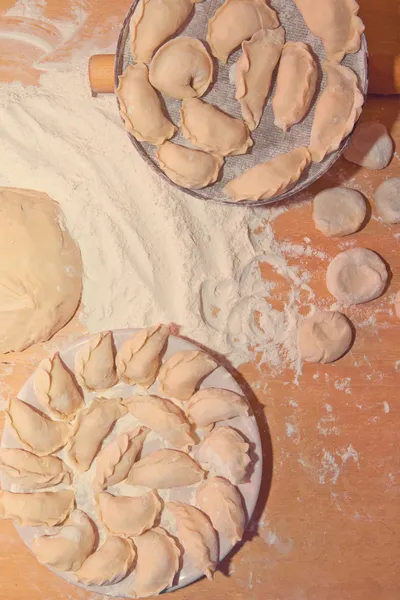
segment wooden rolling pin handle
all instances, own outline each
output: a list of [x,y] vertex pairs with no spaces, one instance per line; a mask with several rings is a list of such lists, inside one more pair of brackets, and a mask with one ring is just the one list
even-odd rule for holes
[[384,54],[371,54],[369,57],[369,83],[368,94],[381,94],[385,95],[400,94],[400,55]]
[[90,57],[88,66],[89,80],[92,92],[93,95],[110,93],[114,93],[114,74],[115,54],[98,54]]

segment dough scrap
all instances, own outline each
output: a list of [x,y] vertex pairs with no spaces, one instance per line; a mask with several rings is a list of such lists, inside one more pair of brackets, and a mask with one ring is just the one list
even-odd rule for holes
[[108,331],[96,335],[83,345],[82,349],[77,352],[75,359],[75,374],[80,385],[90,391],[99,391],[109,389],[117,383],[118,379],[115,364],[115,351],[112,333]]
[[58,353],[55,353],[53,357],[42,360],[35,374],[34,386],[37,397],[42,406],[48,411],[51,416],[57,419],[63,419],[70,420],[74,418],[77,412],[83,403],[83,395],[74,378],[63,362]]
[[276,29],[279,25],[279,20],[275,11],[267,4],[266,0],[225,0],[224,4],[218,8],[213,17],[209,20],[208,27],[207,41],[209,44],[213,55],[222,62],[226,63],[231,52],[237,48],[243,41],[252,37],[252,35],[261,29]]
[[178,399],[182,401],[186,401],[190,398],[201,381],[218,367],[218,363],[210,356],[201,351],[193,350],[178,352],[171,356],[162,366],[159,373],[159,388],[161,393]]
[[250,40],[242,42],[242,54],[236,64],[235,76],[236,90],[236,98],[241,105],[242,117],[252,132],[259,124],[263,111],[265,101],[270,91],[273,73],[279,61],[285,41],[285,30],[281,27],[272,30],[262,29],[253,34]]
[[120,113],[125,125],[126,130],[134,136],[140,142],[147,142],[157,146],[173,136],[177,129],[164,113],[160,98],[155,90],[150,84],[146,65],[140,63],[129,66],[119,78],[117,93],[120,105]]
[[37,526],[44,525],[49,527],[53,527],[64,522],[74,507],[75,501],[75,494],[73,490],[68,489],[55,492],[51,492],[15,493],[4,490],[0,490],[0,519],[12,519],[14,523],[20,526]]
[[224,477],[234,484],[242,483],[245,480],[247,469],[251,461],[249,454],[249,445],[238,431],[228,426],[221,426],[216,428],[206,436],[200,446],[197,457],[201,464],[205,464],[210,471],[217,475]]
[[302,360],[313,363],[320,363],[324,364],[334,362],[343,356],[349,349],[351,345],[353,336],[349,320],[342,313],[335,311],[317,311],[314,315],[302,321],[299,331],[299,349]]
[[364,122],[357,125],[353,134],[349,144],[343,154],[345,159],[362,167],[372,170],[380,170],[387,167],[393,158],[394,150],[394,143],[386,128],[383,124],[376,122]]
[[230,181],[223,189],[224,193],[230,196],[234,202],[249,200],[257,201],[270,199],[282,193],[298,181],[304,170],[311,163],[311,158],[309,150],[305,147],[298,147],[288,153],[280,155],[266,162],[246,170],[239,176]]
[[125,537],[131,537],[140,535],[147,530],[153,527],[155,522],[161,511],[162,507],[161,500],[154,489],[141,496],[114,496],[107,492],[100,492],[96,497],[100,519],[107,530],[113,534]]
[[99,549],[88,557],[78,571],[75,572],[76,579],[87,586],[100,585],[98,586],[115,584],[123,580],[127,575],[131,567],[136,556],[132,541],[128,539],[121,538],[116,536],[108,536]]
[[11,481],[19,486],[24,490],[39,489],[55,486],[61,483],[71,484],[71,473],[63,461],[59,458],[52,456],[46,456],[40,457],[35,454],[19,448],[0,448],[0,469]]
[[374,196],[377,212],[384,222],[388,224],[393,224],[400,223],[400,177],[386,179],[377,189]]
[[23,350],[35,343],[48,340],[73,317],[79,304],[82,290],[82,263],[79,249],[70,236],[64,224],[59,205],[43,193],[31,190],[1,187],[0,194],[0,353]]
[[338,149],[341,143],[352,130],[360,114],[364,99],[362,94],[358,87],[356,75],[350,68],[340,65],[325,63],[324,68],[327,78],[326,86],[317,102],[311,134],[310,147],[313,162],[321,162],[326,155]]
[[197,508],[181,502],[168,502],[166,507],[175,517],[178,530],[178,537],[184,548],[185,552],[190,558],[196,568],[206,575],[211,581],[218,561],[218,556],[219,552],[217,535],[208,516]]
[[380,296],[384,290],[388,277],[388,273],[385,264],[379,256],[374,252],[368,249],[362,248],[353,248],[337,255],[329,264],[327,271],[326,281],[329,292],[339,301],[346,305],[358,304],[368,302]]
[[366,203],[362,194],[356,190],[349,188],[339,187],[335,187],[324,190],[316,195],[313,202],[313,218],[316,229],[322,232],[326,237],[339,237],[348,235],[358,231],[364,222],[367,214],[367,208]]
[[46,565],[59,572],[72,571],[78,570],[89,555],[93,552],[96,540],[96,535],[93,523],[83,511],[76,509],[70,515],[66,522],[56,534],[40,536],[34,539],[32,546],[32,550],[40,563]]
[[187,147],[166,141],[156,149],[156,157],[162,170],[173,182],[182,187],[189,189],[200,189],[212,184],[217,180],[219,173],[224,161],[222,157],[196,149]]
[[204,472],[195,460],[183,452],[169,449],[160,449],[151,453],[134,464],[127,478],[127,483],[134,486],[137,485],[153,488],[165,489],[184,486],[191,485],[200,481],[204,478]]
[[149,80],[152,86],[169,97],[181,100],[187,98],[200,97],[206,92],[211,83],[213,76],[213,62],[203,43],[199,39],[188,37],[180,37],[172,40],[163,45],[156,53],[151,63],[149,71]]
[[183,136],[193,144],[203,150],[223,156],[230,156],[244,154],[253,144],[247,125],[241,119],[237,119],[223,112],[213,105],[207,103],[197,98],[183,100],[181,111],[181,128]]
[[218,388],[206,388],[200,390],[194,394],[188,403],[186,409],[187,416],[190,422],[201,428],[206,428],[217,422],[231,419],[240,416],[247,416],[249,413],[249,407],[247,402],[243,396],[231,391]]
[[275,119],[274,124],[285,132],[304,118],[308,111],[315,93],[318,75],[317,65],[308,45],[301,42],[287,42],[283,48],[277,76],[276,90],[272,101],[272,105]]
[[243,506],[243,499],[238,489],[229,481],[221,477],[211,477],[204,481],[199,487],[196,492],[196,504],[210,519],[214,528],[234,545],[242,539],[246,522],[246,518]]

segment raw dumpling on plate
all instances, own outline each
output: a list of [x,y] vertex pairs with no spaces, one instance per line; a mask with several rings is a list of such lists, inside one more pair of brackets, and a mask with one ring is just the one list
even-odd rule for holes
[[109,389],[116,384],[118,380],[115,365],[115,351],[112,333],[108,331],[95,336],[83,345],[82,349],[77,352],[75,362],[75,371],[78,382],[85,388],[91,391],[96,391]]
[[75,494],[73,490],[68,489],[60,491],[52,492],[14,493],[4,490],[0,490],[0,519],[12,519],[17,525],[24,526],[37,526],[44,525],[48,527],[53,527],[64,522],[73,509],[75,502]]
[[96,540],[96,534],[93,523],[83,511],[76,509],[71,514],[68,519],[58,532],[54,534],[40,536],[34,539],[32,549],[39,562],[48,566],[57,571],[63,572],[68,571],[75,571],[80,568],[85,560],[93,551]]
[[219,173],[224,161],[223,158],[215,154],[192,148],[187,147],[166,141],[162,145],[158,147],[155,154],[161,169],[168,176],[170,180],[182,187],[189,189],[200,189],[212,184],[217,180]]
[[126,577],[132,565],[136,555],[133,544],[131,540],[122,538],[115,536],[108,536],[99,549],[88,557],[78,571],[75,572],[76,579],[87,586],[100,585],[109,585],[118,583]]
[[188,350],[175,353],[163,364],[160,370],[159,375],[160,392],[165,395],[173,397],[183,401],[188,400],[192,395],[197,387],[203,379],[218,367],[218,363],[210,356],[201,351],[193,350]]
[[153,527],[155,522],[161,511],[162,505],[160,498],[154,490],[152,490],[141,496],[115,496],[107,492],[101,492],[96,496],[100,518],[101,521],[107,530],[113,534],[125,537],[129,537],[141,535],[145,531]]
[[138,485],[147,487],[164,489],[191,485],[200,481],[204,478],[204,472],[195,460],[183,452],[169,449],[160,449],[151,453],[144,458],[134,464],[127,478],[127,483],[134,486]]
[[215,429],[205,437],[199,448],[197,457],[200,462],[206,464],[215,474],[228,478],[234,485],[243,482],[246,476],[247,468],[250,463],[249,450],[249,445],[241,435],[234,428],[221,426]]
[[186,413],[190,422],[195,424],[198,428],[206,428],[219,421],[222,421],[241,416],[247,416],[249,413],[249,407],[247,402],[244,397],[232,391],[218,388],[206,388],[200,390],[193,395],[186,407]]
[[61,359],[57,352],[52,358],[45,358],[39,365],[35,375],[34,386],[37,397],[42,406],[49,412],[51,416],[57,419],[63,419],[70,420],[74,418],[77,411],[83,404],[83,395],[74,378]]
[[41,489],[54,486],[62,483],[71,484],[71,474],[64,462],[61,459],[54,456],[46,456],[40,457],[32,453],[22,449],[16,448],[2,448],[0,451],[0,470],[15,484],[25,490],[32,489]]

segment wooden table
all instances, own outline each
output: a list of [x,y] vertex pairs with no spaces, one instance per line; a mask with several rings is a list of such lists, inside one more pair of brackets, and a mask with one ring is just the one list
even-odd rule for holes
[[[221,566],[212,585],[203,580],[174,594],[176,600],[226,599],[255,600],[396,600],[400,597],[400,572],[397,563],[400,549],[399,465],[400,381],[400,322],[393,314],[393,295],[400,287],[400,225],[389,227],[377,221],[372,201],[372,218],[361,232],[346,239],[378,251],[389,264],[392,272],[391,284],[383,297],[362,307],[354,307],[346,311],[356,326],[357,335],[353,348],[342,361],[326,366],[305,365],[298,387],[285,372],[275,378],[266,370],[260,374],[253,363],[241,368],[263,436],[265,468],[262,490],[256,512],[242,544]],[[0,520],[0,600],[94,600],[100,597],[67,584],[38,563],[21,541],[10,522]],[[393,91],[397,85],[391,75],[399,49],[399,18],[395,1],[361,0],[361,16],[365,19],[374,72],[372,79],[373,90]],[[87,0],[83,5],[89,16],[72,41],[55,51],[56,58],[65,59],[72,49],[91,41],[96,50],[115,41],[131,0]],[[303,198],[290,202],[291,208],[274,222],[275,238],[304,244],[304,238],[310,238],[312,246],[332,257],[343,248],[343,240],[328,240],[314,229],[311,218],[311,202]],[[321,189],[340,183],[357,186],[370,201],[377,186],[387,177],[400,176],[400,156],[396,155],[389,167],[382,172],[368,172],[342,160],[309,191],[308,198]],[[17,392],[34,368],[35,359],[43,355],[43,348],[35,347],[22,354],[0,356],[0,395],[5,399]],[[20,42],[0,40],[0,78],[7,81],[17,78],[28,83],[37,82],[39,75],[32,66],[35,59],[34,51],[26,53]],[[399,98],[375,96],[368,99],[362,119],[384,122],[400,146]],[[328,258],[292,258],[313,273],[312,286],[320,302],[331,302],[324,279]],[[73,0],[48,0],[44,14],[49,18],[68,19],[72,15]],[[285,281],[279,281],[275,305],[282,306],[288,290]],[[65,334],[79,329],[75,320],[54,339],[61,343]],[[14,0],[0,0],[0,15],[14,4]],[[265,277],[277,277],[266,270]]]

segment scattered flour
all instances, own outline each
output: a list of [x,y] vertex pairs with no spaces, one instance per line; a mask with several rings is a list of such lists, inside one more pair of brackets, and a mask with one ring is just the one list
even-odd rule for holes
[[390,406],[388,402],[387,401],[383,401],[383,405],[384,411],[387,415],[390,411]]

